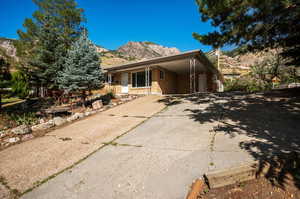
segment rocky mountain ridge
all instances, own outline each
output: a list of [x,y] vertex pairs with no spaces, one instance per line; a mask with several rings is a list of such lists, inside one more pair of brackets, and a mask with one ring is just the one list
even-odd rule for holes
[[226,79],[226,75],[230,76],[235,75],[239,76],[242,75],[249,73],[251,71],[251,67],[257,64],[262,62],[266,59],[272,57],[276,54],[279,53],[274,49],[272,49],[268,51],[262,51],[254,53],[250,52],[243,53],[235,52],[238,50],[236,49],[230,52],[214,50],[207,53],[206,54],[207,56],[211,61],[213,63],[217,66],[217,61],[218,55],[219,53],[219,69]]
[[[123,64],[140,60],[172,55],[179,54],[180,52],[177,48],[171,47],[165,47],[161,45],[151,42],[146,41],[142,42],[135,42],[131,41],[115,50],[110,50],[103,47],[99,45],[95,45],[101,57],[101,64],[104,69],[110,66]],[[271,56],[272,52],[266,53],[267,52],[255,53],[244,53],[246,54],[234,53],[233,55],[220,51],[220,57],[219,61],[220,65],[220,69],[223,74],[244,74],[250,71],[250,67],[257,62],[261,62],[266,56]],[[15,60],[19,60],[16,54],[16,49],[14,45],[15,41],[12,39],[0,38],[0,56],[9,56]],[[215,50],[207,53],[206,54],[215,65],[217,65],[217,53]]]
[[0,51],[0,56],[8,56],[16,60],[18,60],[18,58],[16,54],[17,54],[17,51],[14,44],[15,40],[11,39],[4,38],[0,38],[0,47],[1,53]]
[[171,47],[172,48],[162,46],[152,42],[133,42],[131,41],[117,49],[117,53],[118,52],[122,54],[126,57],[132,57],[138,59],[147,59],[164,56],[179,54],[180,52],[177,48]]
[[[103,47],[99,45],[95,45],[98,53],[101,55],[102,66],[106,66],[117,65],[139,60],[165,56],[177,54],[181,52],[176,48],[172,47],[172,48],[161,46],[163,45],[156,44],[152,42],[135,42],[131,41],[126,44],[121,46],[115,50],[110,50]],[[18,60],[16,53],[16,48],[14,45],[15,40],[4,38],[0,38],[0,50],[6,55],[11,57],[16,60]]]

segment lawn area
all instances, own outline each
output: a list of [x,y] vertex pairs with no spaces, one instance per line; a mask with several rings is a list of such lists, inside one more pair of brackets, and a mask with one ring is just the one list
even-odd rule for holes
[[3,107],[5,107],[16,104],[20,102],[24,101],[24,100],[17,97],[12,97],[8,98],[2,98],[1,103]]
[[3,98],[1,101],[1,103],[5,104],[10,103],[12,103],[17,102],[22,100],[16,97],[12,97],[10,98]]

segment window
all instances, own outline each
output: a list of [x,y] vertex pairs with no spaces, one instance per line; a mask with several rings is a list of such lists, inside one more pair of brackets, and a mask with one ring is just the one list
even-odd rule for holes
[[164,71],[160,71],[160,80],[164,80],[165,76],[165,75]]
[[[138,72],[132,73],[132,87],[135,88],[146,87],[146,71],[142,71]],[[149,76],[149,84],[151,87],[152,83],[152,72],[150,69]]]
[[114,83],[114,77],[115,76],[111,75],[111,79],[109,78],[109,74],[106,74],[105,77],[105,82],[108,83]]

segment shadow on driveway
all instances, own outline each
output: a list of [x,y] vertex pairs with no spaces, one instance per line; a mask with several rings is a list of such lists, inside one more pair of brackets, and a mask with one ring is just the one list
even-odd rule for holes
[[245,150],[258,161],[260,172],[267,170],[266,176],[272,183],[280,186],[284,189],[286,184],[292,182],[300,189],[300,159],[299,155],[300,147],[300,88],[297,89],[279,90],[266,93],[256,94],[234,93],[201,94],[190,96],[177,97],[172,99],[165,99],[166,105],[172,105],[172,101],[177,101],[180,99],[188,100],[193,103],[201,105],[208,104],[205,109],[186,109],[185,111],[191,113],[190,118],[201,123],[212,123],[218,121],[219,125],[214,126],[215,133],[221,132],[227,134],[232,138],[238,135],[243,134],[254,139],[250,141],[240,141],[239,147]]

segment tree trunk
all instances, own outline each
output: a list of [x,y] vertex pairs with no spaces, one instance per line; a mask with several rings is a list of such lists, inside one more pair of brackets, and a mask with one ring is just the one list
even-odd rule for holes
[[0,112],[2,112],[2,95],[0,90]]
[[85,91],[82,91],[82,99],[83,103],[82,101],[82,107],[85,108],[86,96],[86,95]]

